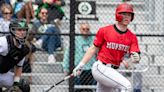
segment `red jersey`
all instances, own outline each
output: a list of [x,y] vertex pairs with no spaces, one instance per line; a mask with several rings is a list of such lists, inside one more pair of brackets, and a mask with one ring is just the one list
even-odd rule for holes
[[110,25],[99,29],[94,40],[94,45],[97,47],[99,47],[99,51],[98,54],[97,59],[105,63],[108,63],[113,64],[119,66],[122,61],[123,58],[126,53],[136,52],[140,52],[138,43],[136,35],[134,34],[133,34],[128,28],[126,32],[122,32],[117,29],[115,25]]

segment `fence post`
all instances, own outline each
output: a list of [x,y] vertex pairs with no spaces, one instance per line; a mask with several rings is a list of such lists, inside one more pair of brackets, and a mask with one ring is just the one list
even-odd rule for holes
[[[69,69],[71,73],[74,67],[74,61],[75,47],[75,12],[74,8],[75,10],[75,5],[76,1],[74,0],[70,0],[70,36],[69,34],[70,40],[70,48],[69,52],[70,50],[69,55],[69,65],[70,63]],[[73,80],[74,82],[73,78],[70,78],[69,83],[69,92],[74,92],[74,83]]]

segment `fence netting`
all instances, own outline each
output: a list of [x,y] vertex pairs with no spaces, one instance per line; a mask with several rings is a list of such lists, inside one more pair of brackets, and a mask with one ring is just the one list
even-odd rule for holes
[[[164,0],[65,0],[65,5],[60,8],[55,9],[62,9],[64,15],[59,24],[52,24],[58,28],[59,33],[37,33],[34,35],[38,35],[51,37],[55,37],[59,36],[61,43],[53,52],[53,56],[55,57],[55,62],[48,62],[50,54],[46,49],[37,49],[33,54],[33,62],[28,65],[27,63],[23,69],[28,71],[23,73],[23,78],[30,80],[31,86],[31,92],[43,92],[43,89],[47,88],[63,79],[66,76],[71,73],[70,69],[78,64],[89,47],[93,44],[93,40],[98,29],[103,26],[109,25],[115,23],[115,9],[118,4],[125,2],[132,4],[134,8],[134,19],[128,27],[132,30],[132,32],[136,34],[139,42],[139,46],[141,51],[141,60],[139,64],[134,64],[132,68],[128,69],[121,67],[118,71],[120,72],[129,79],[133,86],[133,88],[137,88],[136,86],[141,89],[142,92],[164,92],[164,53],[163,55],[164,49],[164,30],[163,32],[164,26]],[[54,87],[50,92],[69,92],[70,84],[73,83],[74,85],[74,92],[96,92],[96,81],[92,77],[91,72],[91,68],[92,64],[96,61],[96,54],[91,60],[91,62],[85,66],[85,70],[82,73],[82,75],[75,78],[71,81],[66,80],[60,84]],[[74,3],[74,10],[75,16],[73,26],[70,21],[71,17],[72,9],[70,12],[71,3]],[[70,52],[74,52],[74,56],[72,56],[70,56]],[[33,71],[29,72],[29,67],[30,65]],[[74,27],[75,30],[70,29],[70,25]],[[75,38],[74,40],[70,40],[73,35]],[[69,49],[71,45],[74,49]],[[74,61],[69,60],[74,57]],[[74,62],[74,66],[69,63]],[[59,40],[53,40],[52,43]],[[75,32],[72,35],[71,32],[73,31]],[[74,45],[69,43],[74,42]],[[85,32],[81,32],[82,29]],[[32,22],[31,28],[33,26]],[[118,92],[119,90],[114,91]]]

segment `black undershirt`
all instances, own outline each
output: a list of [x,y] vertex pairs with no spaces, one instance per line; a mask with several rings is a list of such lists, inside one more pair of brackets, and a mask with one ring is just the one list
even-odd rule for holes
[[117,28],[115,24],[114,23],[114,28],[118,33],[123,34],[127,32],[128,30],[128,29],[124,32],[123,32]]

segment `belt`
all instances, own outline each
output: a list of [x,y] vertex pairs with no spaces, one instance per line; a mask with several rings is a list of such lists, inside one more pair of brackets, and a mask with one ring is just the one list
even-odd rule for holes
[[115,65],[105,63],[101,61],[97,60],[100,62],[104,65],[107,65],[112,67],[110,68],[117,69],[120,67]]

